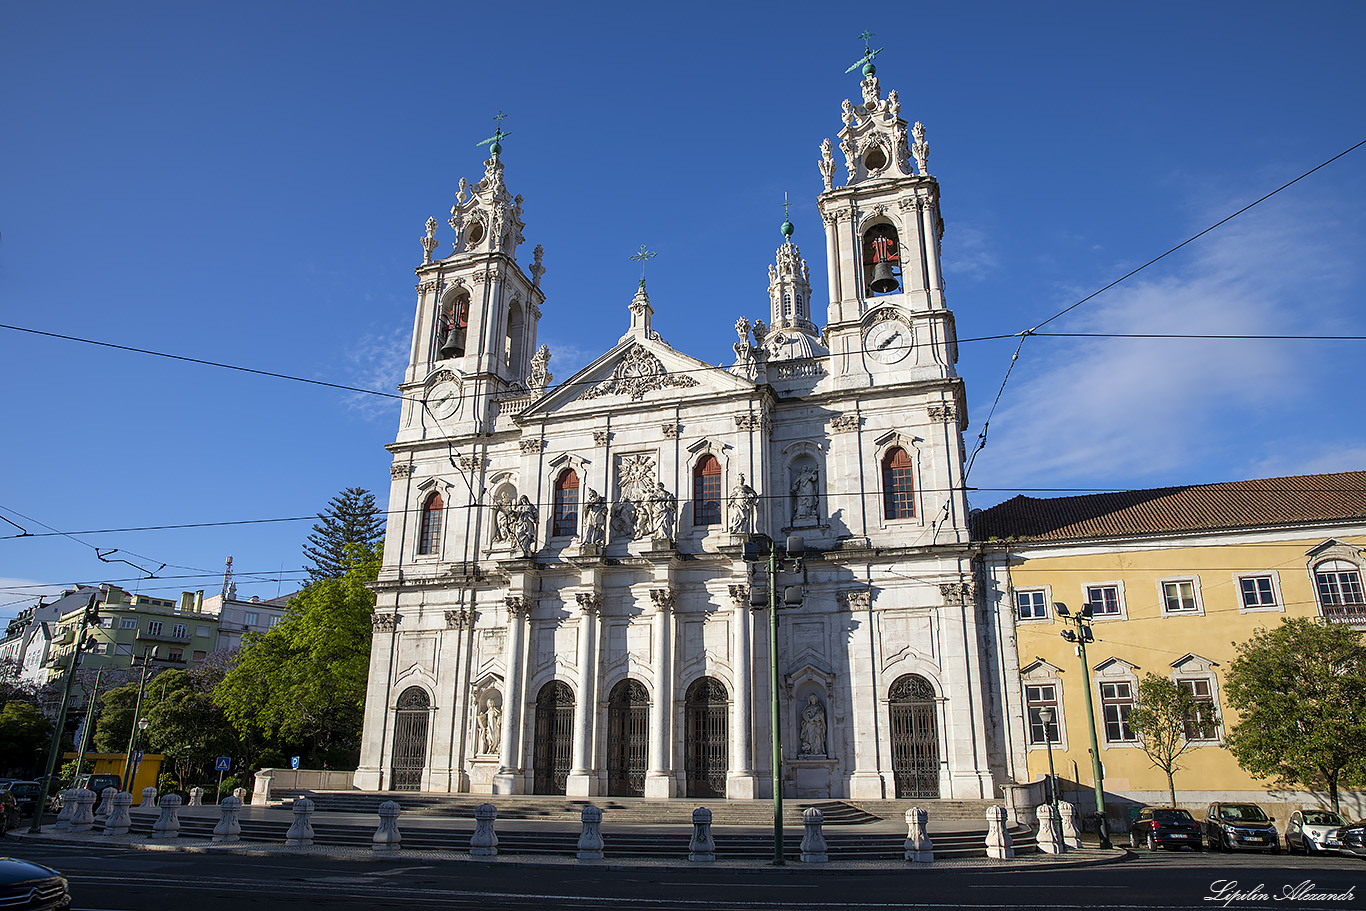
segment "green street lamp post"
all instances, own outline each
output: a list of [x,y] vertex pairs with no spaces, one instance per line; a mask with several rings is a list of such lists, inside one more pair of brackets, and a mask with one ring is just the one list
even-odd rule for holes
[[[784,866],[783,821],[781,711],[779,694],[780,680],[778,654],[779,609],[800,607],[803,599],[802,587],[797,585],[784,588],[782,603],[778,601],[777,574],[780,570],[779,551],[794,562],[789,571],[800,572],[802,568],[802,557],[805,551],[803,539],[796,535],[790,535],[782,548],[768,536],[755,534],[744,546],[744,561],[755,564],[767,563],[767,591],[761,591],[756,584],[751,590],[751,605],[757,608],[767,607],[769,611],[769,637],[771,734],[772,750],[772,784],[774,808],[773,866]],[[767,544],[767,555],[761,548]]]
[[131,729],[122,781],[124,790],[132,794],[132,784],[133,756],[138,735],[147,725],[147,720],[141,717],[141,709],[152,661],[156,659],[156,648],[152,647],[144,650],[139,688],[134,711],[132,717],[140,720]]
[[1090,624],[1092,613],[1090,606],[1083,606],[1077,615],[1072,615],[1065,604],[1055,602],[1054,607],[1056,614],[1075,626],[1075,630],[1065,629],[1060,633],[1063,638],[1077,646],[1077,653],[1082,664],[1089,733],[1092,760],[1096,807],[1096,815],[1100,847],[1107,849],[1111,847],[1105,810],[1103,780],[1103,768],[1100,760],[1095,721],[1094,704],[1089,679],[1089,667],[1086,655],[1086,643],[1095,641]]
[[1055,716],[1054,710],[1050,707],[1044,707],[1039,710],[1039,718],[1044,727],[1045,738],[1049,765],[1050,799],[1050,804],[1056,807],[1058,803],[1057,794],[1057,780],[1055,772],[1052,744],[1055,730],[1054,726]]

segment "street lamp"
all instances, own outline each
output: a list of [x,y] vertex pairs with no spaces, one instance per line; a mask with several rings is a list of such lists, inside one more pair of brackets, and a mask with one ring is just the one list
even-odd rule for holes
[[1044,728],[1049,765],[1050,797],[1050,804],[1056,807],[1058,802],[1057,797],[1057,781],[1055,773],[1052,746],[1054,731],[1053,723],[1055,719],[1055,714],[1053,708],[1045,706],[1039,710],[1038,716]]
[[[751,588],[751,606],[762,609],[766,605],[769,609],[769,628],[772,764],[772,782],[774,806],[774,866],[785,866],[783,843],[783,820],[781,720],[779,692],[778,635],[778,610],[782,608],[796,608],[801,606],[803,595],[800,584],[784,588],[782,603],[778,602],[777,575],[781,567],[784,571],[801,572],[803,566],[804,542],[801,536],[789,535],[783,548],[766,535],[756,534],[742,546],[744,561],[757,565],[766,561],[768,571],[767,592],[763,592],[756,585]],[[779,550],[792,561],[791,566],[780,566]],[[767,544],[767,555],[761,548]]]
[[137,698],[134,710],[133,717],[141,719],[130,732],[130,737],[122,780],[124,789],[128,792],[132,793],[132,781],[131,774],[136,739],[141,730],[145,730],[147,723],[146,718],[140,718],[141,709],[152,661],[156,660],[156,647],[144,648],[142,664],[142,670]]
[[73,647],[69,655],[62,696],[55,724],[46,767],[39,792],[39,802],[35,810],[30,832],[35,834],[41,832],[42,811],[46,801],[51,780],[53,776],[64,733],[67,710],[73,684],[82,653],[93,648],[96,643],[92,637],[86,637],[87,629],[98,622],[99,592],[91,595],[83,612],[79,629],[75,634]]
[[1077,646],[1077,653],[1082,663],[1084,684],[1093,770],[1097,821],[1100,847],[1107,849],[1112,846],[1109,837],[1107,819],[1105,813],[1103,781],[1103,768],[1100,761],[1093,700],[1091,691],[1088,662],[1086,656],[1086,643],[1095,641],[1091,628],[1092,611],[1089,605],[1083,606],[1078,614],[1073,616],[1064,603],[1054,602],[1055,613],[1075,626],[1075,630],[1065,629],[1060,632],[1063,639]]

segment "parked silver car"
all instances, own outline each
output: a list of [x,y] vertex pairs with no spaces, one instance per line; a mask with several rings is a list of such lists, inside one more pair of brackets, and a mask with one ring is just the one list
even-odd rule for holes
[[1323,810],[1297,810],[1291,816],[1286,826],[1285,837],[1285,845],[1288,853],[1314,854],[1338,848],[1337,833],[1338,828],[1347,825],[1347,821],[1337,813]]

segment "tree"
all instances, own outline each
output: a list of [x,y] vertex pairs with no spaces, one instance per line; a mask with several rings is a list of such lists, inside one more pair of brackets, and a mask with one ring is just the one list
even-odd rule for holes
[[239,745],[233,728],[223,711],[213,700],[211,689],[200,686],[194,674],[170,669],[157,678],[165,687],[157,701],[146,714],[148,718],[147,743],[148,749],[161,753],[169,759],[176,778],[182,782],[197,783],[207,779],[217,756],[234,756],[239,754]]
[[335,579],[323,578],[310,584],[291,602],[283,620],[263,634],[248,637],[235,656],[230,669],[214,690],[214,699],[244,737],[255,737],[291,746],[316,767],[353,765],[358,760],[362,715],[368,674],[372,616],[376,597],[365,585],[377,577],[382,549],[351,545],[345,575]]
[[1366,704],[1366,646],[1361,633],[1343,624],[1289,617],[1274,629],[1259,629],[1253,637],[1237,646],[1239,655],[1231,664],[1224,684],[1229,703],[1241,716],[1226,740],[1239,765],[1253,774],[1274,778],[1278,784],[1327,789],[1334,812],[1339,810],[1339,787],[1366,784]]
[[1181,768],[1176,761],[1192,744],[1187,733],[1194,727],[1216,724],[1216,720],[1201,709],[1191,692],[1168,679],[1149,672],[1139,684],[1138,706],[1129,715],[1128,724],[1140,736],[1143,749],[1155,766],[1163,771],[1167,777],[1172,807],[1176,807],[1176,794],[1174,786],[1174,773]]
[[52,723],[33,703],[11,699],[0,710],[0,767],[12,773],[34,769],[43,750],[48,746],[52,736]]
[[[372,551],[382,541],[384,520],[378,509],[373,494],[362,488],[347,488],[330,500],[327,509],[318,515],[320,522],[314,524],[303,551],[312,564],[305,567],[311,583],[326,579],[338,579],[344,576],[356,555]],[[348,550],[353,545],[360,547],[358,551]]]

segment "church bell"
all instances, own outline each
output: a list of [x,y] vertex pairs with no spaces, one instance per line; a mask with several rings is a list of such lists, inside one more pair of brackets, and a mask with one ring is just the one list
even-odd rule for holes
[[888,293],[897,289],[899,284],[893,272],[892,265],[888,262],[883,261],[873,264],[871,280],[868,285],[874,293]]
[[438,352],[441,359],[447,359],[463,355],[463,345],[459,336],[463,335],[459,328],[453,326],[446,334],[445,340],[440,347]]

